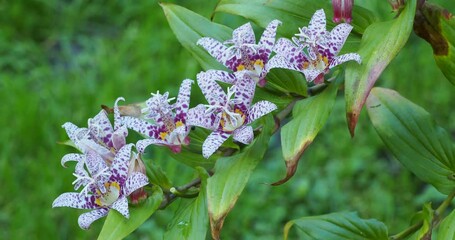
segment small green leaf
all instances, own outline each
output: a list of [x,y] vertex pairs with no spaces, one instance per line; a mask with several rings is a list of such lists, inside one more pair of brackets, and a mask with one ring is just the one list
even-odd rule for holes
[[171,28],[179,41],[193,56],[201,65],[203,69],[207,70],[210,69],[222,69],[226,70],[228,69],[219,63],[204,49],[196,44],[199,39],[203,37],[211,37],[223,41],[231,38],[232,30],[226,26],[212,22],[205,18],[187,9],[180,6],[168,3],[161,3],[161,5]]
[[182,204],[176,212],[174,217],[171,222],[164,236],[164,239],[205,239],[207,231],[208,225],[208,215],[207,204],[206,187],[207,183],[208,175],[204,168],[197,168],[201,179],[201,185],[198,197],[194,199],[190,200],[189,204]]
[[423,210],[421,215],[423,223],[421,228],[411,236],[409,240],[431,239],[433,229],[433,222],[434,212],[432,208],[431,207],[431,203],[425,203],[423,207]]
[[413,23],[416,9],[416,0],[407,1],[406,7],[396,19],[389,21],[376,23],[369,26],[364,33],[358,54],[362,57],[362,64],[352,63],[347,64],[346,74],[345,91],[347,118],[348,125],[351,135],[354,136],[355,127],[357,123],[362,108],[366,100],[371,89],[382,72],[390,62],[398,53],[407,41],[412,30]]
[[225,157],[218,159],[215,165],[215,174],[208,179],[207,190],[208,207],[212,234],[213,239],[219,239],[220,232],[225,218],[230,210],[232,209],[241,193],[246,185],[252,172],[258,163],[263,157],[268,147],[268,143],[272,133],[275,123],[272,116],[270,114],[262,118],[260,122],[264,124],[261,134],[247,147],[241,152],[230,157]]
[[439,227],[438,235],[438,239],[455,239],[455,210],[453,210],[441,223]]
[[307,83],[305,79],[302,74],[297,72],[283,69],[272,69],[267,75],[268,86],[270,86],[283,93],[294,93],[303,96],[307,96]]
[[147,165],[145,163],[147,176],[149,179],[150,183],[159,186],[163,189],[167,190],[171,188],[172,184],[161,167],[156,164],[152,163],[151,164],[149,160]]
[[352,212],[348,212],[344,213],[335,213],[319,216],[305,217],[290,221],[284,226],[284,240],[288,239],[289,231],[292,226],[296,226],[299,231],[298,234],[300,239],[329,240],[387,240],[388,238],[387,228],[383,223],[373,219],[366,220],[359,218],[357,214]]
[[136,229],[144,222],[157,210],[161,203],[163,199],[163,194],[162,190],[157,186],[153,186],[153,194],[147,198],[145,202],[139,205],[129,207],[130,214],[130,218],[128,220],[115,210],[110,211],[104,224],[98,239],[106,239],[111,240],[118,239],[122,239],[127,236]]
[[286,166],[286,176],[281,180],[272,184],[273,185],[279,185],[284,183],[290,179],[294,175],[301,156],[307,147],[311,144],[321,128],[323,127],[329,116],[334,106],[338,85],[335,81],[330,86],[317,96],[312,97],[298,101],[295,105],[292,112],[293,116],[292,120],[282,127],[281,134],[281,140],[283,155]]
[[455,17],[450,14],[447,10],[426,1],[417,11],[414,26],[415,33],[430,43],[433,49],[434,57],[437,64],[447,79],[453,84],[455,84]]
[[399,95],[397,92],[382,88],[374,88],[371,93],[367,101],[367,107],[370,118],[377,132],[387,147],[404,166],[422,180],[431,184],[437,188],[441,193],[448,194],[455,189],[455,149],[450,137],[445,130],[436,125],[430,114],[420,107]]

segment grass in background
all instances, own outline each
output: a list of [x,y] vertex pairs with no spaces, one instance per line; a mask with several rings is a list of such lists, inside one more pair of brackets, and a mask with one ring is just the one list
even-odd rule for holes
[[[98,113],[101,104],[111,105],[118,96],[126,97],[127,103],[143,101],[155,90],[168,91],[175,95],[181,80],[194,77],[200,68],[187,52],[181,47],[169,28],[157,1],[73,1],[0,1],[0,92],[2,103],[0,110],[0,182],[0,239],[41,239],[51,237],[62,239],[95,239],[104,221],[96,221],[90,230],[84,231],[77,226],[77,217],[82,211],[66,208],[51,209],[51,203],[62,192],[71,191],[73,165],[66,169],[61,167],[60,160],[63,155],[75,150],[56,143],[68,138],[60,125],[68,121],[85,127],[87,119]],[[280,239],[284,223],[293,218],[346,210],[359,211],[362,216],[382,220],[395,232],[407,225],[414,212],[420,209],[424,201],[441,201],[440,195],[401,167],[384,147],[365,115],[361,117],[355,138],[351,139],[346,128],[343,99],[341,95],[328,123],[302,158],[298,171],[291,181],[280,187],[271,187],[265,184],[278,180],[284,175],[284,167],[279,146],[279,135],[273,138],[268,156],[258,167],[233,211],[227,217],[223,232],[225,239]],[[438,70],[431,55],[431,48],[419,38],[412,36],[408,45],[384,72],[377,84],[395,89],[403,95],[431,112],[439,124],[453,132],[455,128],[455,113],[450,111],[454,100],[454,89]],[[129,238],[160,239],[178,203],[168,209],[158,212]],[[176,2],[208,17],[215,2],[199,1],[178,1]],[[182,165],[162,155],[152,157],[173,177]],[[387,5],[378,15],[391,18]],[[233,19],[223,16],[224,22]],[[191,172],[183,167],[189,177]],[[230,22],[231,26],[241,25]]]

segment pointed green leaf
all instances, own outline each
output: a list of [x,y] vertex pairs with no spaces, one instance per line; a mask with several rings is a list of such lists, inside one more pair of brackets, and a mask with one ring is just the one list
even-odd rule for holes
[[374,88],[371,93],[367,101],[367,109],[373,125],[387,147],[404,166],[422,180],[433,185],[442,193],[447,194],[455,190],[455,149],[450,137],[446,131],[440,127],[436,125],[430,114],[420,107],[399,95],[397,92],[382,88]]
[[268,86],[270,86],[283,93],[294,93],[303,96],[308,96],[307,89],[307,83],[303,75],[298,72],[282,69],[272,69],[267,75]]
[[98,239],[106,239],[111,240],[118,239],[122,239],[127,236],[136,229],[144,222],[157,210],[161,203],[163,199],[163,194],[161,188],[154,186],[153,189],[153,194],[149,196],[145,202],[139,205],[129,207],[130,214],[130,218],[128,220],[115,210],[110,211],[104,224]]
[[412,235],[409,239],[410,240],[433,239],[430,237],[432,236],[433,226],[433,222],[434,212],[432,208],[431,207],[431,203],[425,203],[423,207],[423,210],[421,215],[423,223],[420,229]]
[[311,144],[321,128],[323,127],[329,116],[334,106],[338,85],[337,83],[333,83],[319,95],[298,101],[295,105],[292,112],[293,116],[292,120],[282,127],[281,134],[281,140],[283,156],[285,161],[286,169],[286,176],[281,180],[271,185],[279,185],[284,183],[290,179],[294,175],[301,156],[307,147]]
[[414,32],[432,45],[435,61],[447,79],[453,84],[455,84],[455,17],[446,10],[434,4],[426,2],[417,11],[414,26]]
[[208,206],[212,235],[213,239],[219,239],[220,232],[225,218],[230,210],[232,209],[241,193],[246,185],[252,172],[258,163],[263,157],[268,147],[268,143],[272,133],[275,123],[272,116],[270,114],[262,118],[263,128],[261,134],[248,146],[241,152],[230,157],[225,157],[218,159],[215,165],[215,174],[208,179],[207,192]]
[[205,18],[187,9],[180,6],[168,3],[161,3],[161,5],[171,28],[179,41],[193,56],[201,65],[203,69],[207,70],[210,69],[228,69],[219,63],[204,49],[196,44],[199,39],[203,37],[211,37],[223,41],[231,38],[232,32],[233,30],[223,25],[212,22]]
[[207,172],[202,168],[197,168],[201,179],[201,185],[198,197],[192,200],[187,204],[182,204],[177,211],[169,226],[167,231],[164,236],[164,239],[205,239],[208,228],[208,216],[207,203],[206,188],[208,176]]
[[319,216],[305,217],[290,221],[285,225],[284,232],[284,240],[288,239],[289,231],[293,225],[297,227],[298,233],[300,239],[329,240],[386,240],[388,239],[386,226],[382,222],[372,219],[365,220],[358,217],[357,213],[347,212],[345,213],[335,213]]
[[439,227],[438,235],[438,239],[455,239],[455,210],[452,210],[452,211],[441,223]]
[[159,165],[152,163],[151,164],[149,160],[149,164],[145,164],[146,168],[147,177],[149,178],[150,183],[159,186],[163,189],[169,190],[172,186],[171,182],[168,178],[165,173]]
[[347,120],[349,129],[352,136],[354,136],[355,127],[357,123],[362,108],[366,100],[371,89],[382,72],[390,62],[398,53],[407,41],[411,32],[413,24],[416,8],[416,0],[409,0],[405,8],[397,18],[389,21],[376,23],[369,26],[366,30],[362,38],[360,49],[358,53],[362,58],[362,64],[352,63],[348,63],[346,71],[345,94],[346,100]]

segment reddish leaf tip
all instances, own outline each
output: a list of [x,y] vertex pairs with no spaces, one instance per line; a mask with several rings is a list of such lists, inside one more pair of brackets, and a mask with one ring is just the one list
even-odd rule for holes
[[345,115],[347,115],[347,119],[349,131],[352,138],[353,138],[355,134],[355,130],[357,122],[358,122],[359,114],[354,112],[349,112]]

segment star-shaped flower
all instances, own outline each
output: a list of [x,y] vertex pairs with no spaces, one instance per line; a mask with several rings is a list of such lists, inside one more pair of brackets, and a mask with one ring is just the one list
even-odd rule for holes
[[93,209],[93,211],[80,215],[78,222],[80,227],[84,229],[88,229],[92,222],[107,215],[110,209],[114,209],[123,215],[124,217],[129,218],[128,202],[127,197],[134,191],[148,184],[148,179],[144,174],[137,172],[128,175],[128,165],[130,161],[132,144],[126,144],[116,154],[111,166],[109,167],[102,157],[96,151],[88,151],[84,160],[77,163],[74,175],[77,179],[73,183],[77,189],[84,187],[81,193],[73,192],[63,193],[53,202],[52,207],[70,207],[80,209]]
[[68,136],[78,150],[82,151],[82,154],[71,153],[64,156],[61,162],[64,167],[67,161],[79,161],[84,159],[84,154],[90,151],[94,151],[100,155],[106,161],[110,164],[114,158],[116,152],[127,143],[125,139],[128,133],[127,128],[121,124],[118,103],[120,100],[124,101],[124,98],[120,97],[115,101],[114,108],[114,126],[111,125],[106,110],[101,110],[95,117],[88,120],[88,128],[80,128],[70,122],[65,123],[62,127],[66,130]]
[[[212,38],[206,37],[200,39],[197,43],[207,50],[218,61],[230,69],[235,72],[240,71],[246,71],[250,76],[259,86],[263,87],[266,83],[265,77],[268,72],[265,67],[268,61],[274,45],[277,27],[282,23],[277,20],[272,20],[266,28],[258,44],[256,44],[255,36],[252,27],[250,23],[245,24],[234,30],[232,39],[226,41],[222,43]],[[235,78],[231,73],[226,79],[220,79],[232,84],[234,84]],[[218,71],[213,70],[216,75]]]
[[260,101],[251,106],[254,94],[256,82],[250,76],[244,72],[240,72],[236,73],[237,80],[235,85],[228,88],[227,93],[217,84],[210,74],[204,72],[200,72],[197,77],[199,85],[209,104],[205,105],[200,104],[196,107],[189,110],[188,115],[188,120],[189,124],[206,128],[213,131],[204,142],[202,148],[204,158],[209,158],[222,144],[231,134],[235,140],[248,145],[254,137],[252,127],[248,125],[257,119],[271,112],[277,108],[275,104],[267,101]]
[[[182,82],[176,103],[170,105],[170,102],[175,98],[169,98],[169,93],[159,94],[161,93],[152,94],[152,97],[146,101],[147,107],[142,110],[145,115],[143,119],[127,116],[122,117],[122,122],[129,128],[147,137],[147,139],[141,140],[136,144],[139,152],[143,153],[146,147],[152,144],[168,146],[173,152],[181,152],[181,145],[189,144],[188,134],[190,129],[186,122],[187,114],[189,107],[190,95],[192,80],[187,79]],[[152,120],[152,123],[146,120]]]
[[284,38],[279,39],[275,45],[274,50],[277,54],[271,58],[268,64],[268,69],[277,68],[283,68],[300,71],[304,74],[308,82],[314,81],[317,84],[324,82],[324,75],[332,68],[347,61],[354,60],[361,64],[361,57],[356,53],[350,53],[339,56],[337,56],[345,42],[349,34],[352,29],[351,25],[344,23],[338,25],[330,32],[326,32],[326,23],[324,10],[317,10],[313,16],[308,27],[299,28],[300,33],[296,34],[292,41]]

